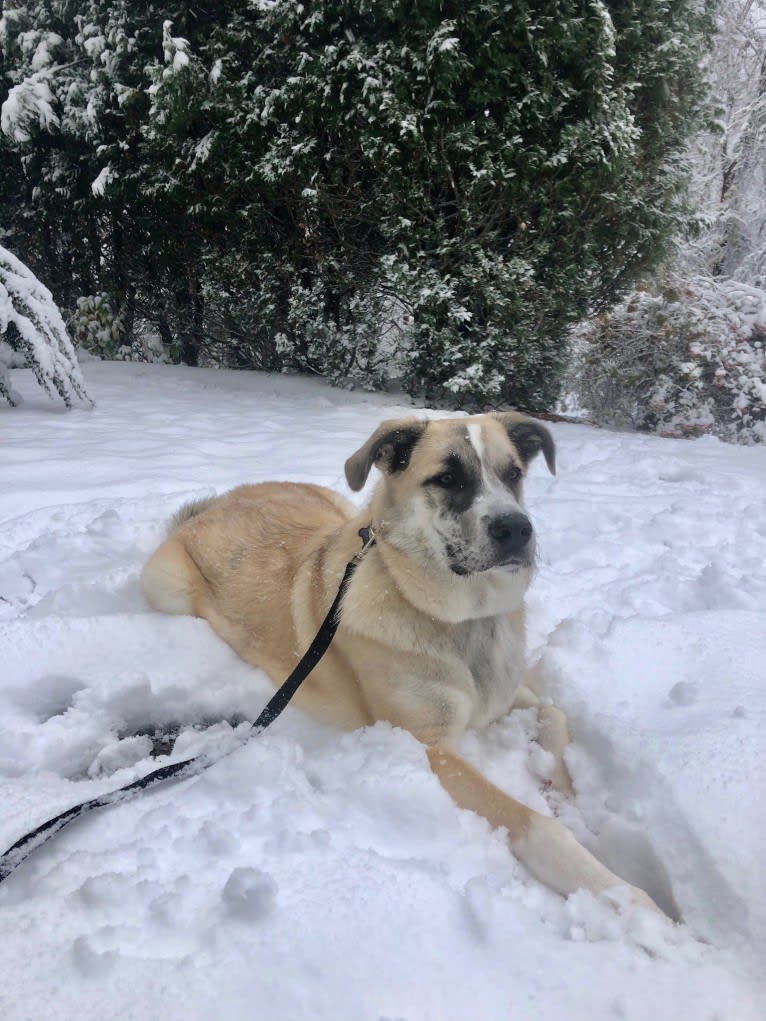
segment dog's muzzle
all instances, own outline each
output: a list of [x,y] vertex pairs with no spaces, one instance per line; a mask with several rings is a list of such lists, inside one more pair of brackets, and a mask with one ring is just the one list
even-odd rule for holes
[[501,563],[517,560],[521,562],[524,558],[533,535],[533,527],[527,516],[520,512],[510,512],[491,518],[487,525],[487,531],[496,549]]
[[517,511],[498,515],[485,522],[483,541],[468,549],[449,543],[445,546],[450,570],[460,576],[482,573],[493,569],[512,571],[532,567],[535,551],[534,529],[528,517]]

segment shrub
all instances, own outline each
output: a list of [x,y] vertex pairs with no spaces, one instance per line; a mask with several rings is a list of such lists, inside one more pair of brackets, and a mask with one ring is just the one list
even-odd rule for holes
[[571,386],[582,405],[587,408],[594,421],[653,431],[669,436],[697,436],[708,433],[729,440],[747,443],[766,442],[766,291],[729,280],[698,279],[667,284],[657,292],[635,291],[613,310],[581,325],[575,333],[575,360],[571,370]]
[[113,359],[117,357],[124,329],[121,319],[113,310],[108,294],[102,293],[77,298],[77,310],[72,326],[74,339],[78,346],[89,352],[102,358]]

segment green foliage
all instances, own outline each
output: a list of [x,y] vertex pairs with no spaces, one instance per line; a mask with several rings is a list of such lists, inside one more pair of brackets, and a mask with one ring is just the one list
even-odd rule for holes
[[[604,308],[663,253],[667,241],[684,221],[682,147],[700,112],[699,58],[710,26],[711,0],[543,0],[533,3],[377,0],[167,3],[159,5],[131,0],[38,0],[3,16],[0,42],[12,92],[0,161],[17,160],[8,189],[0,198],[0,218],[31,263],[54,265],[57,294],[72,309],[78,296],[106,292],[118,296],[127,335],[151,326],[181,359],[310,371],[374,386],[394,374],[413,392],[460,406],[516,404],[539,409],[554,401],[567,355],[566,330],[590,308]],[[20,198],[26,221],[9,210]]]
[[116,359],[121,345],[121,338],[124,332],[124,327],[120,318],[113,310],[109,297],[105,292],[94,295],[83,296],[77,299],[77,313],[72,326],[73,336],[76,344],[90,353],[106,359]]

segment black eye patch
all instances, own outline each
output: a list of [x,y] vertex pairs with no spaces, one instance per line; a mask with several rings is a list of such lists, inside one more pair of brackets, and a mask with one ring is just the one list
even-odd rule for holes
[[479,471],[466,464],[457,454],[451,453],[446,456],[441,469],[425,480],[424,484],[439,492],[439,503],[453,513],[458,514],[468,510],[477,496],[481,483]]

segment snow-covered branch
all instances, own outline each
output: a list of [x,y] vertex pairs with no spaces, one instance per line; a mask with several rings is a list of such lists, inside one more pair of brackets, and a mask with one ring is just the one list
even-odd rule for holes
[[39,383],[50,393],[57,392],[67,406],[71,406],[74,397],[87,404],[93,404],[87,394],[74,348],[68,336],[65,324],[50,292],[22,262],[4,248],[0,246],[0,338],[0,395],[13,404],[18,403],[18,397],[10,386],[9,368],[25,365],[32,369]]

